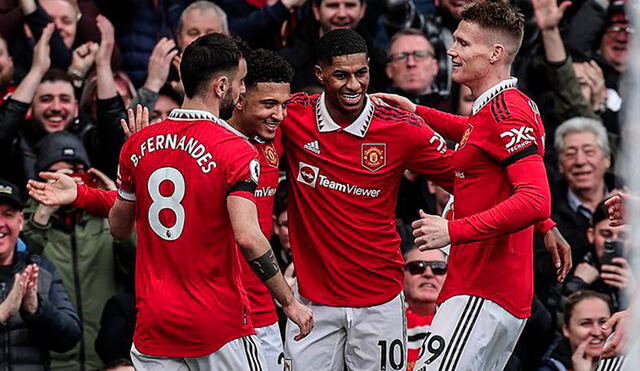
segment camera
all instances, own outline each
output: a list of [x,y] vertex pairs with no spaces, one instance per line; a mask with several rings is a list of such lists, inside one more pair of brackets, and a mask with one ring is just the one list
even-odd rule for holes
[[603,265],[608,264],[608,265],[615,264],[611,261],[616,257],[623,257],[623,241],[619,240],[606,240],[604,244],[604,252],[601,264]]

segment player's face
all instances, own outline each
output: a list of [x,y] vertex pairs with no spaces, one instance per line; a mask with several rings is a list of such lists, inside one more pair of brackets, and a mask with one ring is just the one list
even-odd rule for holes
[[315,68],[319,79],[324,85],[324,90],[326,98],[326,102],[329,107],[347,116],[353,116],[359,114],[364,106],[365,100],[365,96],[370,79],[370,75],[367,56],[363,53],[334,57],[331,64],[326,66]]
[[433,80],[438,71],[438,63],[434,56],[433,48],[425,37],[416,35],[406,35],[398,38],[391,46],[389,50],[390,61],[388,61],[385,69],[388,77],[392,80],[394,86],[404,91],[415,94],[423,94],[429,91]]
[[614,23],[606,29],[601,41],[601,45],[600,49],[603,57],[610,64],[618,71],[621,72],[625,70],[627,65],[628,55],[627,45],[628,45],[633,28],[627,23]]
[[577,349],[580,344],[587,341],[585,353],[592,357],[596,357],[600,355],[606,339],[610,331],[603,331],[601,327],[609,318],[611,314],[608,306],[606,302],[598,298],[587,298],[575,305],[568,324],[563,325],[563,335],[569,339],[572,353]]
[[71,48],[75,39],[78,19],[78,14],[76,9],[68,0],[47,0],[45,1],[41,1],[40,4],[52,19],[56,29],[60,34],[66,47]]
[[0,265],[5,265],[12,262],[11,260],[13,253],[19,234],[22,230],[24,222],[23,213],[10,205],[4,204],[0,204]]
[[212,10],[207,10],[203,11],[199,10],[191,10],[184,16],[180,31],[178,35],[178,43],[181,50],[182,51],[192,42],[199,37],[213,32],[223,33],[222,21],[216,11]]
[[595,189],[603,185],[605,172],[607,171],[610,165],[609,155],[608,157],[598,144],[594,133],[590,132],[578,132],[574,133],[570,133],[564,136],[564,147],[559,156],[559,170],[566,178],[571,189],[575,191],[587,191]]
[[628,231],[628,225],[613,227],[609,225],[609,220],[605,219],[596,224],[594,227],[590,227],[587,232],[588,242],[594,245],[596,255],[601,262],[604,254],[604,245],[606,240],[618,240],[627,241]]
[[321,35],[335,29],[344,28],[355,29],[364,16],[366,9],[366,5],[359,0],[323,0],[317,8],[314,4],[312,7],[315,19],[320,23],[320,27]]
[[32,116],[34,120],[41,123],[45,131],[49,133],[64,130],[78,114],[78,105],[74,95],[73,88],[71,84],[65,81],[45,81],[39,85],[36,91],[31,109],[32,109]]
[[238,70],[234,75],[230,76],[231,83],[222,100],[220,106],[220,117],[225,120],[230,118],[232,116],[234,108],[239,100],[240,94],[245,94],[245,88],[244,81],[247,71],[246,61],[244,59],[240,59]]
[[479,25],[462,20],[454,33],[454,42],[447,52],[452,61],[452,79],[455,83],[470,85],[468,84],[485,78],[491,66],[489,59],[493,50],[492,46],[488,41],[487,30],[482,29]]
[[2,39],[0,39],[0,87],[4,87],[8,86],[11,82],[13,76],[14,68],[13,61],[9,53],[6,42]]
[[290,98],[290,85],[287,83],[257,83],[255,87],[248,89],[244,97],[245,101],[242,112],[243,120],[251,124],[257,135],[263,139],[269,141],[273,140],[276,134],[278,127],[287,115],[287,104]]
[[156,123],[166,119],[172,110],[179,107],[179,104],[172,98],[166,95],[160,95],[154,107],[151,119],[152,123]]
[[283,211],[274,221],[274,233],[278,236],[280,243],[282,247],[285,251],[289,251],[290,249],[289,230],[288,225],[288,216],[287,211]]
[[[418,302],[431,304],[435,302],[447,274],[436,275],[428,265],[422,274],[413,274],[409,271],[405,270],[404,277],[405,294],[409,303],[414,302]],[[406,261],[408,263],[415,261],[445,261],[443,253],[439,250],[433,250],[421,251],[417,249],[413,249],[407,254]]]

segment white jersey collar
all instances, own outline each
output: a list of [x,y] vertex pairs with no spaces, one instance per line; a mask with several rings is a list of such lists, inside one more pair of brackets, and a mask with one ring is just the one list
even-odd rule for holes
[[[345,131],[358,137],[363,138],[366,134],[371,123],[375,109],[375,107],[370,98],[365,93],[365,107],[361,113],[351,124],[344,128]],[[336,131],[341,128],[331,117],[327,109],[325,102],[325,94],[323,92],[318,99],[318,103],[316,106],[316,118],[318,130],[320,133]]]
[[475,101],[473,105],[472,111],[472,115],[476,114],[489,102],[499,94],[504,91],[510,89],[516,88],[517,84],[517,78],[511,77],[500,82],[490,88],[480,95]]
[[207,120],[212,121],[244,139],[248,139],[248,137],[239,131],[224,120],[216,116],[211,112],[202,110],[186,109],[177,108],[172,110],[168,117],[173,120],[180,121]]

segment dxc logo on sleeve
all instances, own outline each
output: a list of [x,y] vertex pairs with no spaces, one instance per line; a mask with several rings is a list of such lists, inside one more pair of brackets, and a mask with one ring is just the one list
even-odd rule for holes
[[513,128],[500,134],[500,136],[505,144],[506,149],[511,153],[516,151],[532,143],[536,143],[536,138],[532,134],[534,131],[534,129],[530,127],[522,126],[519,128]]

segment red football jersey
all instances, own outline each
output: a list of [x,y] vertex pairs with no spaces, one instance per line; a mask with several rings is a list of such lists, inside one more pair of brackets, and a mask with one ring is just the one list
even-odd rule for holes
[[[253,143],[258,151],[258,155],[261,171],[258,186],[255,192],[255,197],[259,220],[262,232],[269,240],[273,227],[273,211],[274,201],[279,179],[279,159],[283,152],[281,135],[279,129],[273,142],[261,143],[257,142]],[[257,276],[249,266],[246,259],[242,259],[242,280],[250,301],[251,311],[251,319],[254,327],[262,327],[270,325],[277,321],[277,315],[271,292]]]
[[[490,209],[514,194],[514,188],[504,168],[528,155],[544,155],[544,129],[536,104],[515,88],[516,79],[509,79],[491,88],[476,100],[458,149],[454,154],[455,180],[454,188],[455,200],[455,219],[449,223],[452,246],[450,252],[448,273],[438,299],[438,303],[457,295],[475,295],[494,301],[516,317],[525,318],[529,316],[533,294],[533,227],[530,226],[512,233],[506,233],[480,241],[461,243],[457,241],[460,230],[470,227],[470,221],[461,219]],[[475,231],[482,226],[474,226]]]
[[174,110],[164,122],[150,126],[135,134],[126,142],[121,152],[118,183],[118,194],[121,199],[136,202],[136,221],[138,237],[136,271],[136,306],[138,311],[134,343],[143,354],[177,357],[197,357],[212,353],[231,340],[254,333],[248,313],[248,300],[241,281],[241,255],[236,246],[226,204],[228,195],[242,196],[252,200],[259,176],[259,166],[254,147],[225,122],[206,111],[188,110]]
[[430,335],[429,329],[435,314],[423,316],[413,312],[407,305],[406,310],[407,332],[407,371],[412,371],[419,356],[422,345],[425,343],[425,339]]
[[333,306],[363,307],[381,304],[395,297],[403,288],[403,259],[399,249],[400,239],[395,228],[395,205],[400,181],[405,168],[425,175],[450,191],[453,179],[451,152],[447,150],[444,140],[426,125],[421,118],[394,108],[374,105],[368,97],[364,110],[354,122],[341,125],[333,121],[329,115],[322,96],[300,93],[293,96],[288,107],[288,115],[281,125],[287,164],[289,195],[288,211],[291,246],[301,295],[315,302]]

